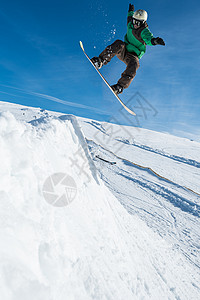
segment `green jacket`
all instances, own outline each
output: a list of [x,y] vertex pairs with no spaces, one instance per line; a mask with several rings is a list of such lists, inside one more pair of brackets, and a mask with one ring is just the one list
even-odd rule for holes
[[144,54],[146,51],[146,45],[150,45],[152,46],[151,40],[153,37],[153,35],[148,28],[148,26],[146,22],[141,26],[137,29],[135,29],[133,24],[132,21],[133,11],[129,11],[131,12],[128,12],[127,26],[127,33],[125,36],[124,40],[126,44],[126,48],[128,52],[135,52],[139,59],[140,58],[144,55]]

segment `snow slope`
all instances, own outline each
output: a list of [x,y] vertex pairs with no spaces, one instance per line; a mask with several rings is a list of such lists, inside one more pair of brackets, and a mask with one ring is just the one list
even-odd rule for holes
[[[155,132],[148,130],[97,122],[92,120],[88,121],[83,119],[81,125],[88,140],[88,144],[96,165],[102,178],[106,184],[127,210],[129,213],[138,215],[154,230],[171,243],[178,249],[199,269],[200,265],[200,225],[199,221],[200,213],[200,192],[199,188],[200,176],[200,143],[166,134]],[[109,160],[117,162],[117,164],[112,166],[97,159],[96,155]]]
[[[7,103],[0,103],[0,207],[0,299],[7,299],[163,299],[198,299],[200,292],[199,284],[200,280],[198,251],[199,247],[199,207],[198,182],[199,176],[198,153],[200,145],[187,140],[143,130],[137,133],[135,128],[131,128],[133,138],[127,133],[128,129],[98,122]],[[45,184],[49,176],[54,179],[56,174],[63,174],[73,179],[76,185],[75,197],[70,204],[59,198],[60,208],[56,206],[57,197],[51,203],[45,200]],[[65,181],[54,185],[48,196],[63,195],[69,190]],[[117,162],[113,166],[98,159],[96,155]],[[109,127],[114,127],[117,135],[110,134]],[[159,178],[158,173],[165,178]],[[105,143],[105,135],[108,139]]]

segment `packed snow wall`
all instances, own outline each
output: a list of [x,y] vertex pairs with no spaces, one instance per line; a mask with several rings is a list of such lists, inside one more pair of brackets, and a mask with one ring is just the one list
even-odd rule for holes
[[67,116],[41,118],[28,123],[17,121],[12,113],[6,112],[0,115],[0,218],[0,299],[80,299],[179,299],[187,299],[188,292],[191,299],[197,299],[199,290],[196,282],[200,282],[198,276],[183,257],[150,229],[136,216],[130,216],[106,187],[99,177],[90,155],[82,132],[75,117]]

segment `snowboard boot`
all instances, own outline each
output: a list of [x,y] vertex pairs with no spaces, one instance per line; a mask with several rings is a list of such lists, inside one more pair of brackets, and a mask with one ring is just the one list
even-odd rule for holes
[[113,85],[111,87],[113,90],[116,95],[117,93],[117,95],[122,93],[123,91],[123,87],[121,85],[117,84]]
[[95,57],[91,58],[91,60],[94,65],[97,69],[99,69],[103,66],[103,62],[101,58],[99,57]]

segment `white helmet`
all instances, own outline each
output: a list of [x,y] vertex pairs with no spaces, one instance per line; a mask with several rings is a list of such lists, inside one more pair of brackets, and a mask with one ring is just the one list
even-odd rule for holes
[[147,21],[147,16],[148,18],[147,12],[145,10],[139,9],[140,10],[136,10],[133,15],[133,18],[140,21],[144,22]]

